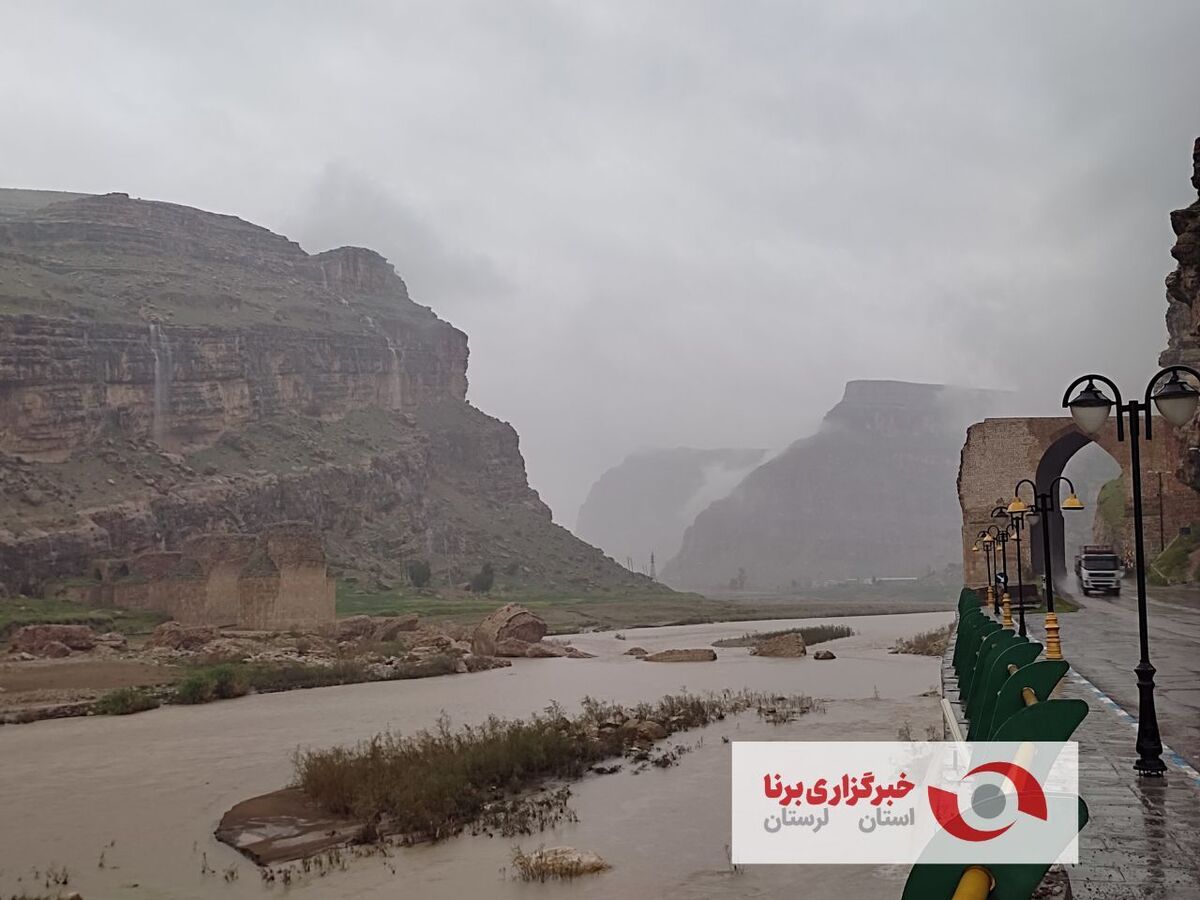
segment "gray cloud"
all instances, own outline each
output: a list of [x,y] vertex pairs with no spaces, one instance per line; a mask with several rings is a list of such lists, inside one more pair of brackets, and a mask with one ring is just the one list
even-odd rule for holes
[[1132,384],[1146,379],[1165,340],[1162,279],[1172,266],[1167,211],[1193,199],[1188,179],[1200,70],[1193,44],[1200,12],[1194,3],[991,5],[931,3],[673,2],[210,3],[192,7],[144,2],[9,4],[0,34],[0,83],[5,139],[0,145],[0,181],[15,186],[124,191],[230,212],[286,232],[312,249],[349,242],[374,246],[395,262],[415,296],[472,335],[472,400],[519,428],[534,484],[569,525],[591,479],[637,445],[782,446],[813,428],[850,377],[882,377],[1014,388],[1044,412],[1071,376],[1096,367]]

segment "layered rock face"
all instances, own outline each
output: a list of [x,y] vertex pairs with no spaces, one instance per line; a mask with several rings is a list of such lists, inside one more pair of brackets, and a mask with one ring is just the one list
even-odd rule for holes
[[854,381],[847,384],[843,400],[827,414],[819,433],[794,443],[786,451],[755,469],[726,497],[701,512],[685,534],[680,552],[663,570],[663,579],[675,587],[764,589],[797,587],[850,578],[918,576],[957,561],[961,520],[954,484],[967,424],[996,411],[1004,395],[932,385],[889,381]]
[[0,450],[27,458],[60,459],[94,439],[109,422],[175,451],[205,445],[233,426],[290,411],[321,417],[340,417],[346,410],[375,405],[408,410],[429,399],[466,397],[467,337],[409,299],[405,285],[386,260],[369,250],[346,247],[311,256],[283,237],[231,217],[114,194],[61,201],[0,219],[0,312],[13,313],[0,319]]
[[[1177,239],[1170,253],[1177,262],[1177,268],[1166,278],[1168,346],[1159,359],[1163,365],[1182,363],[1200,370],[1200,198],[1189,206],[1171,213],[1171,225]],[[1200,452],[1192,450],[1178,474],[1195,489],[1200,490]],[[1200,137],[1193,146],[1193,163],[1192,186],[1200,196]],[[1200,445],[1200,422],[1195,419],[1183,430],[1188,446],[1193,447]]]
[[290,240],[233,217],[115,194],[99,196],[0,190],[0,587],[35,593],[51,578],[89,574],[96,558],[128,557],[149,550],[176,550],[193,535],[217,532],[254,534],[284,519],[307,522],[321,531],[334,569],[385,581],[401,578],[408,560],[429,560],[439,580],[464,580],[486,560],[507,577],[577,590],[646,584],[551,522],[549,511],[528,484],[515,430],[466,403],[467,336],[410,299],[405,285],[385,259],[370,250],[346,247],[311,256]]
[[699,512],[734,488],[746,474],[762,461],[767,451],[759,449],[723,449],[666,448],[638,451],[604,473],[591,488],[579,512],[576,531],[579,536],[601,548],[620,563],[631,559],[637,568],[645,567],[652,552],[660,563],[678,553],[684,532]]

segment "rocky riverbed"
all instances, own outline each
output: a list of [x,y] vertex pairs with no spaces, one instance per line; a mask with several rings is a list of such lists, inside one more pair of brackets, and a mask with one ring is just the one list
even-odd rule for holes
[[96,704],[110,691],[133,688],[166,703],[177,699],[175,684],[197,669],[223,664],[251,667],[236,695],[259,691],[478,672],[509,665],[510,658],[588,658],[586,653],[561,640],[545,639],[546,625],[538,616],[513,603],[494,611],[475,627],[425,623],[416,616],[351,616],[328,628],[282,632],[233,630],[170,621],[157,626],[147,640],[132,643],[121,633],[98,633],[85,624],[34,624],[16,629],[0,662],[0,724],[26,723],[43,719],[87,715],[104,707]]

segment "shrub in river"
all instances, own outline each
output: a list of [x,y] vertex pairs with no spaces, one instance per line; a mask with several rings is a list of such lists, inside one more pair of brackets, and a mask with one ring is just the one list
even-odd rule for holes
[[900,653],[930,656],[942,656],[947,648],[951,631],[951,625],[920,633],[910,638],[898,641],[894,649]]
[[799,633],[802,637],[806,645],[810,645],[851,636],[855,633],[851,628],[841,625],[822,624],[767,632],[748,632],[739,637],[723,639],[713,642],[712,646],[723,648],[736,647],[750,647],[766,639]]
[[103,715],[125,715],[157,708],[160,704],[158,698],[147,692],[133,687],[127,687],[110,691],[98,699],[93,707],[95,713]]
[[644,748],[663,736],[723,719],[728,715],[755,708],[768,719],[785,707],[790,715],[815,708],[811,697],[783,698],[743,692],[704,696],[680,694],[630,708],[585,698],[581,714],[569,718],[557,704],[525,720],[487,719],[483,724],[454,730],[444,716],[434,729],[403,736],[387,732],[353,746],[298,752],[294,759],[296,784],[326,812],[358,819],[378,831],[434,840],[454,835],[518,793],[538,786],[548,779],[577,778],[596,762],[638,747]]
[[551,880],[569,880],[582,875],[597,873],[610,868],[609,864],[596,854],[565,847],[541,849],[526,853],[516,846],[513,851],[512,862],[518,878],[528,882],[543,882]]

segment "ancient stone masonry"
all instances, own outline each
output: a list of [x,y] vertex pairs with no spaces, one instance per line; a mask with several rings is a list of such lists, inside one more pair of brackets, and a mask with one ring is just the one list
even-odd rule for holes
[[329,577],[320,535],[304,523],[278,523],[257,534],[204,534],[188,539],[178,551],[150,551],[126,560],[97,560],[93,567],[94,585],[83,590],[83,599],[99,606],[159,611],[182,623],[270,630],[331,624],[335,616],[334,582]]
[[[1132,548],[1132,481],[1127,443],[1117,442],[1115,421],[1110,421],[1094,439],[1081,432],[1070,417],[1039,417],[1031,418],[991,418],[970,426],[962,451],[958,482],[959,501],[962,512],[962,546],[965,581],[969,586],[987,584],[984,556],[971,550],[980,531],[997,522],[989,516],[993,507],[1009,505],[1017,481],[1029,477],[1044,491],[1055,476],[1060,475],[1071,456],[1093,440],[1121,465],[1126,493],[1124,546]],[[1173,476],[1187,452],[1182,436],[1159,419],[1151,440],[1141,444],[1143,478],[1156,471]],[[1163,509],[1166,534],[1173,535],[1181,527],[1200,520],[1200,495],[1174,477],[1163,477]],[[1025,530],[1022,542],[1022,570],[1026,584],[1031,584],[1034,571],[1041,571],[1042,541],[1040,525]],[[1051,524],[1052,562],[1057,579],[1066,575],[1061,511]],[[1010,582],[1016,584],[1016,547],[1012,542],[1008,547]],[[1023,496],[1029,502],[1028,485]]]

